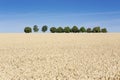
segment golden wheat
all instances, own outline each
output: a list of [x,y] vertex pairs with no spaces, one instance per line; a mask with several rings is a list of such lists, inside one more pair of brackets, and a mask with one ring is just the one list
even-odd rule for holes
[[13,34],[9,34],[5,33],[7,34],[0,34],[0,80],[120,80],[120,33],[96,33],[98,34],[90,33],[91,34],[85,33],[74,33],[64,34],[66,33],[58,34],[57,33],[53,34],[49,33],[45,34],[32,34],[34,33],[26,34],[19,33]]

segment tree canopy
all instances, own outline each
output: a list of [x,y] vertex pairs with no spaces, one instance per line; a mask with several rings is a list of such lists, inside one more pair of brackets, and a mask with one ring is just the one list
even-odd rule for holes
[[77,26],[73,26],[72,29],[73,34],[74,33],[79,32],[79,30]]
[[30,27],[25,27],[24,30],[25,33],[31,33],[32,32],[32,28]]
[[46,32],[48,28],[47,24],[46,26],[45,24],[42,28],[42,32]]
[[33,29],[34,32],[38,32],[39,30],[38,26],[36,24],[35,26],[34,24]]
[[80,33],[81,31],[82,33],[85,32],[86,32],[86,31],[85,27],[81,27],[80,29]]
[[[82,27],[73,26],[72,28],[68,26],[66,27],[56,27],[58,28],[54,27],[50,27],[49,31],[52,33],[72,33],[70,32],[75,33],[80,33],[78,32],[87,33],[107,33],[107,31],[108,33],[107,28],[100,28],[100,26],[95,27],[91,28],[86,28],[82,26]],[[32,28],[30,27],[25,27],[24,30],[25,33],[31,33],[32,32]],[[41,30],[42,32],[46,32],[48,30],[48,26],[47,25],[43,25],[45,26],[42,26]],[[36,32],[40,31],[39,30],[38,26],[36,25],[33,26],[33,31]]]
[[56,28],[55,27],[51,27],[50,30],[51,33],[55,33],[56,32]]

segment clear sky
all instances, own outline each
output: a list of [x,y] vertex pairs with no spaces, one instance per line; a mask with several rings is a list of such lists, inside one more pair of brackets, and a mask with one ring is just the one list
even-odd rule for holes
[[61,26],[62,27],[69,26],[71,27],[75,25],[79,27],[84,26],[87,28],[90,27],[92,28],[96,26],[106,27],[107,28],[109,32],[120,32],[120,0],[0,0],[0,32],[22,32],[25,26],[29,26],[31,27],[34,25],[38,25],[41,29],[41,26],[46,25],[50,26],[49,27],[49,28],[54,26],[57,27]]

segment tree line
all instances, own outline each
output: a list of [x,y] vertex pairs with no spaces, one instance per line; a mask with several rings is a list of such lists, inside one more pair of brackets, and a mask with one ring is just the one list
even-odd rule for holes
[[[51,33],[107,33],[108,32],[106,28],[100,28],[100,26],[95,27],[91,28],[87,28],[83,27],[78,28],[77,26],[73,26],[71,29],[68,25],[67,27],[62,28],[64,27],[56,27],[58,28],[54,27],[51,27],[49,30]],[[37,32],[40,30],[37,25],[34,25],[33,28],[29,27],[25,27],[24,30],[25,33],[32,33],[32,31]],[[48,29],[48,27],[49,26],[46,25],[42,26],[41,30],[42,32],[46,32]]]

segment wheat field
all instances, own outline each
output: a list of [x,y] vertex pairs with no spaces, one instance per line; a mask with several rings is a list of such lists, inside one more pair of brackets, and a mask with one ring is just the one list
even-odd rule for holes
[[63,33],[54,33],[56,34],[48,33],[43,33],[45,34],[39,33],[32,33],[28,34],[22,33],[10,33],[2,34],[1,32],[0,37],[0,80],[120,80],[120,33],[71,33],[67,34]]

